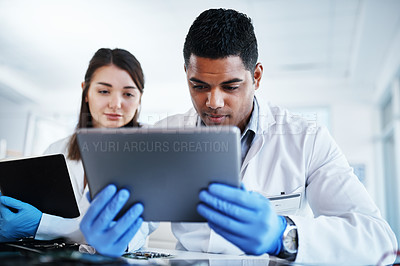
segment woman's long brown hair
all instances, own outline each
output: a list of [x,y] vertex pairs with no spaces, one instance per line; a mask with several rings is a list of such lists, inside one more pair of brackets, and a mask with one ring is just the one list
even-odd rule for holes
[[[114,65],[128,72],[134,82],[142,95],[144,88],[144,75],[139,61],[129,52],[123,49],[116,49],[100,48],[94,55],[90,61],[88,68],[85,75],[84,86],[82,93],[81,105],[78,124],[77,123],[76,129],[93,127],[92,118],[89,108],[89,106],[85,99],[88,93],[92,78],[96,70],[103,66]],[[71,137],[68,144],[68,159],[73,160],[80,160],[81,156],[78,145],[75,132]],[[141,127],[137,120],[139,116],[139,108],[135,114],[132,120],[123,127]]]

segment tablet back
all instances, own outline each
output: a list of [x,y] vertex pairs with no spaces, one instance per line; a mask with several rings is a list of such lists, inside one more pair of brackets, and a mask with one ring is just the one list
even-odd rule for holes
[[112,182],[119,188],[127,188],[131,193],[131,197],[119,216],[129,207],[136,202],[142,202],[144,206],[143,219],[147,221],[198,222],[205,221],[197,212],[196,207],[199,201],[198,196],[200,190],[205,188],[212,182],[217,182],[239,187],[240,179],[240,160],[239,129],[234,127],[204,127],[200,128],[172,129],[149,128],[95,129],[85,129],[78,132],[77,138],[92,198],[102,189]]
[[74,218],[80,215],[73,190],[64,156],[63,154],[50,155],[20,159],[16,159],[5,161],[0,161],[0,189],[2,194],[22,201],[30,204],[38,208],[41,212],[67,218]]

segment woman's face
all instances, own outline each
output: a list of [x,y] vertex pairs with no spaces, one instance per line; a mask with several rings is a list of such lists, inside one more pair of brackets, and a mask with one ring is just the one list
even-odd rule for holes
[[141,94],[139,90],[127,71],[121,69],[113,65],[100,67],[94,72],[90,86],[85,100],[88,102],[90,112],[92,117],[93,127],[98,128],[115,128],[124,126],[132,120],[140,104]]

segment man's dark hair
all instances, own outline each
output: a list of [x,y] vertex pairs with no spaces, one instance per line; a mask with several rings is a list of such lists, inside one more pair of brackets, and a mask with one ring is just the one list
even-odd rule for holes
[[201,13],[192,24],[186,37],[183,51],[186,68],[188,67],[190,56],[193,55],[201,57],[214,59],[225,58],[229,56],[239,56],[241,59],[246,69],[253,73],[258,59],[258,53],[257,42],[252,23],[250,18],[246,15],[231,9],[210,9]]

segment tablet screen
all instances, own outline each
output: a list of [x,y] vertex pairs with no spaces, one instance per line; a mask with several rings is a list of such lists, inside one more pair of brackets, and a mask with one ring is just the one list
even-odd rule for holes
[[212,182],[222,183],[238,187],[240,182],[240,155],[239,128],[228,128],[204,127],[200,128],[168,129],[160,128],[84,129],[78,132],[77,138],[90,191],[92,198],[107,185],[111,183],[116,185],[119,189],[126,188],[131,192],[131,196],[122,213],[133,204],[137,202],[143,203],[144,209],[143,217],[145,221],[202,222],[206,221],[197,212],[196,207],[199,201],[198,194]]
[[0,188],[2,195],[8,196],[30,204],[34,206],[41,211],[41,212],[66,218],[74,218],[80,215],[74,194],[67,167],[63,153],[43,156],[3,161],[0,161]]

